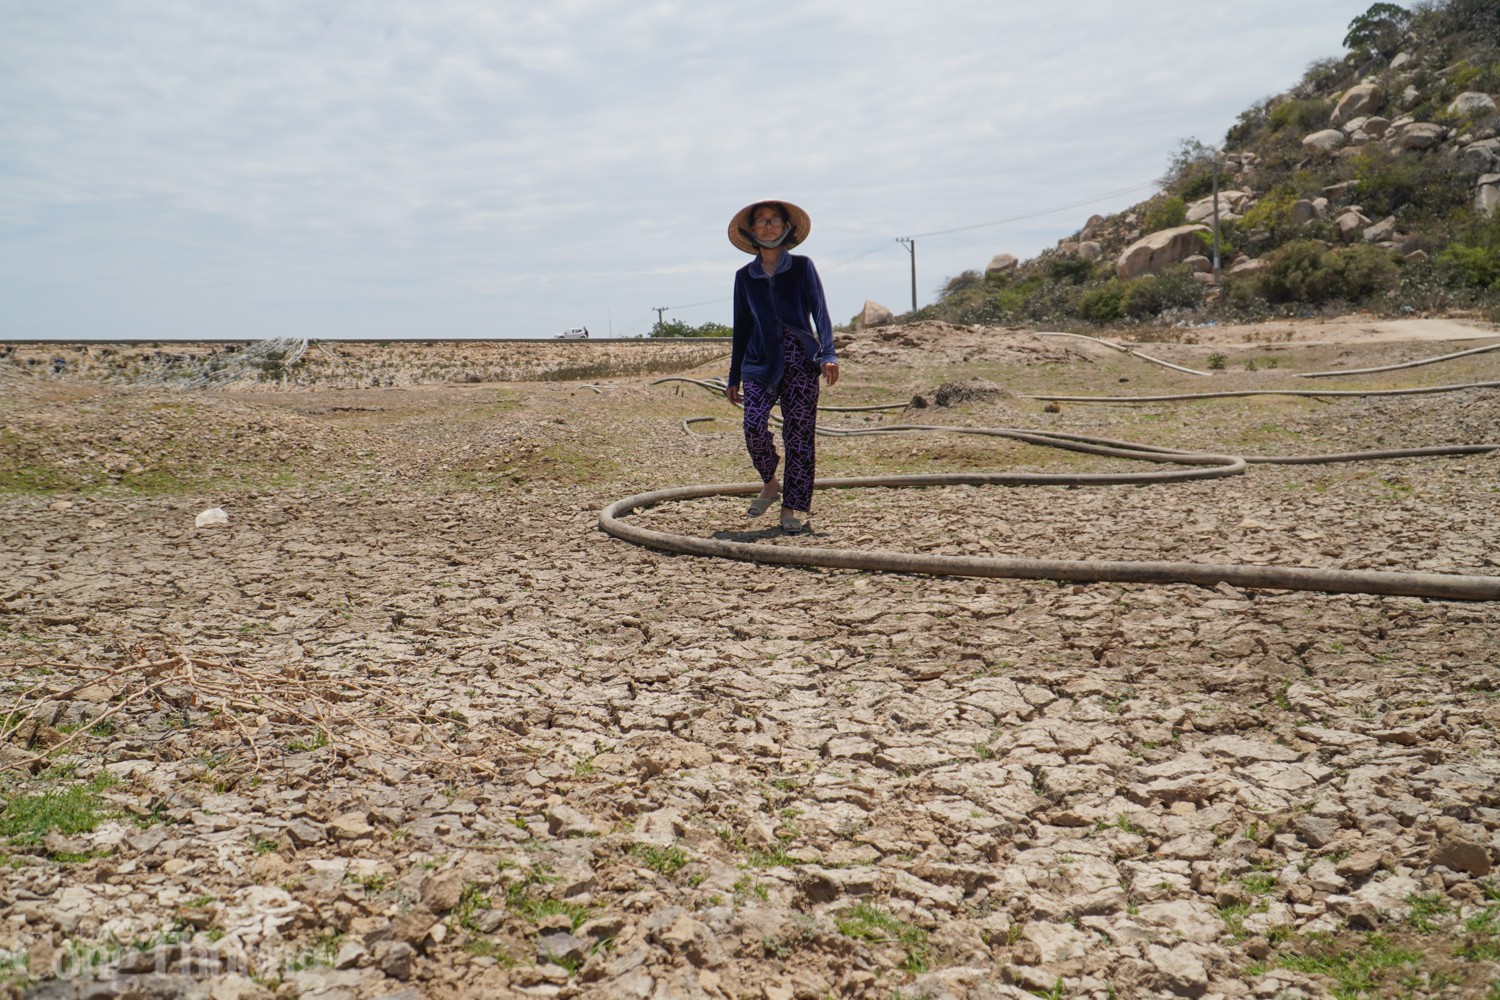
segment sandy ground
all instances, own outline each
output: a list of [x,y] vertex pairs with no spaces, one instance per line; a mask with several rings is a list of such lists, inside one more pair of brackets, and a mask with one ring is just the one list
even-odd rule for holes
[[[776,568],[653,552],[601,534],[596,512],[619,497],[662,486],[746,479],[734,412],[717,396],[660,374],[722,375],[717,354],[638,361],[527,357],[531,380],[487,380],[524,364],[498,345],[457,362],[392,354],[309,361],[286,381],[209,393],[108,384],[80,369],[45,375],[15,363],[0,384],[0,650],[8,724],[0,833],[0,978],[14,994],[135,996],[825,998],[1488,996],[1500,981],[1500,750],[1500,610],[1493,604],[1168,585],[1066,584]],[[950,554],[1203,561],[1500,575],[1496,454],[1327,466],[1258,466],[1234,480],[1146,487],[835,491],[818,497],[811,539],[746,522],[741,499],[709,498],[644,511],[641,523],[711,538]],[[844,341],[845,379],[823,402],[851,405],[935,397],[941,384],[984,378],[1003,394],[919,413],[921,423],[1042,428],[1248,456],[1497,441],[1500,389],[1411,397],[1284,397],[1047,409],[1029,394],[1108,395],[1305,386],[1292,372],[1396,363],[1473,347],[1479,326],[1355,321],[1148,347],[1148,352],[1198,369],[1223,356],[1212,378],[1189,376],[1083,342],[937,325],[856,333]],[[936,434],[823,440],[819,472],[829,476],[968,469],[1099,471],[1120,463],[1015,444]],[[1327,387],[1374,389],[1500,380],[1499,351],[1427,367],[1330,381]],[[47,795],[94,804],[91,822],[36,821]],[[914,420],[911,411],[824,416],[848,427]],[[194,527],[207,508],[226,511],[227,525]]]
[[1291,322],[1256,324],[1231,324],[1191,327],[1191,334],[1202,344],[1289,343],[1312,345],[1355,345],[1377,343],[1462,341],[1496,337],[1500,333],[1493,324],[1472,319],[1452,318],[1427,318],[1392,320],[1355,315]]

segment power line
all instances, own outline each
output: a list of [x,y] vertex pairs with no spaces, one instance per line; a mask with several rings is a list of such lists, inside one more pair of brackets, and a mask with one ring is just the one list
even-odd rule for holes
[[844,259],[826,267],[820,268],[821,271],[829,271],[833,270],[869,255],[884,249],[888,249],[890,245],[887,241],[882,243]]
[[731,300],[727,297],[698,302],[676,305],[661,308],[671,311],[675,311],[724,302]]
[[1052,208],[999,220],[924,233],[915,233],[911,238],[928,237],[1009,224],[1087,205],[1144,189],[1157,187],[1157,183],[1153,183],[1136,185]]

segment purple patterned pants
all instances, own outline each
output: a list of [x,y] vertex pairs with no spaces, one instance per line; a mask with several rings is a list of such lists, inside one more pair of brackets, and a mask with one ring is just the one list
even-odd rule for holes
[[775,477],[779,460],[769,422],[771,409],[779,400],[783,419],[783,441],[786,453],[786,467],[782,486],[783,506],[802,512],[810,512],[815,470],[815,430],[820,372],[809,360],[796,335],[783,327],[784,370],[779,386],[772,389],[747,379],[743,389],[744,431],[747,450],[763,483]]

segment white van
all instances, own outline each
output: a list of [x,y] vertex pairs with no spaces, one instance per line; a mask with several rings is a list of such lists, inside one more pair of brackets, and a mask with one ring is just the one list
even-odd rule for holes
[[585,327],[572,328],[555,335],[554,339],[587,339],[589,336],[589,330]]

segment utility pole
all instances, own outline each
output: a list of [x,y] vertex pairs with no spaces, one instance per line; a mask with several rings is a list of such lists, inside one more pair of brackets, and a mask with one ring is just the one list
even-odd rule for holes
[[913,313],[917,310],[917,293],[915,251],[915,238],[897,238],[897,242],[907,245],[911,260],[911,307]]
[[652,307],[652,309],[658,313],[658,318],[657,327],[661,327],[664,323],[663,316],[664,312],[672,307]]

